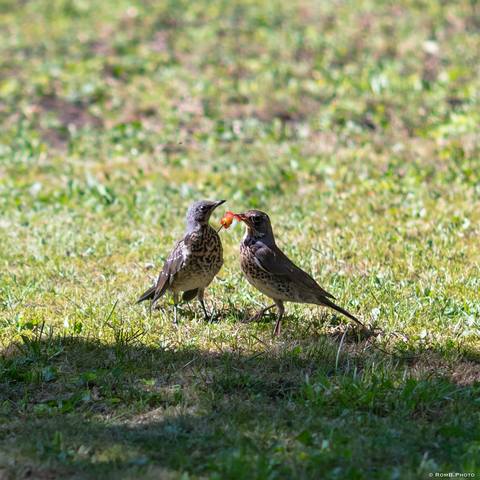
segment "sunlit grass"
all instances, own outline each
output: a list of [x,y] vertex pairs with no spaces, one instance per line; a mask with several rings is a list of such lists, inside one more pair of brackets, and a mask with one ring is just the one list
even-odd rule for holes
[[[478,472],[479,419],[478,414],[480,285],[478,245],[480,215],[479,10],[475,2],[292,2],[150,2],[30,1],[21,5],[7,0],[0,7],[0,25],[6,39],[0,43],[0,280],[0,472],[17,477],[187,478],[423,478],[431,472]],[[347,308],[382,332],[374,341],[358,340],[344,319],[318,307],[289,304],[281,339],[272,339],[272,315],[255,324],[241,321],[267,301],[243,279],[237,262],[242,226],[221,232],[226,265],[206,293],[218,321],[206,325],[196,303],[182,306],[180,326],[172,326],[172,301],[167,297],[158,311],[133,302],[154,279],[175,241],[182,235],[187,205],[200,198],[228,198],[228,210],[257,207],[270,213],[279,245]],[[216,212],[212,221],[217,226],[222,212]]]

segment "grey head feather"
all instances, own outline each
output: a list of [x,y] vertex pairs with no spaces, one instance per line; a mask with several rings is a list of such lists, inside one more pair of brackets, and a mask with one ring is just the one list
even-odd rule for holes
[[219,206],[227,200],[212,201],[206,200],[201,200],[195,202],[191,204],[187,212],[186,220],[187,228],[187,232],[190,232],[198,228],[203,225],[208,225],[212,212]]

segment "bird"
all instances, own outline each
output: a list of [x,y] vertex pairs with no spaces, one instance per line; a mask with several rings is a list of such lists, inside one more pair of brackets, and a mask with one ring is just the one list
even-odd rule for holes
[[205,320],[209,319],[204,300],[204,291],[220,270],[223,264],[223,250],[221,241],[217,232],[209,223],[212,212],[227,200],[221,200],[217,201],[199,200],[190,205],[186,217],[186,230],[182,239],[178,241],[168,257],[161,271],[155,284],[147,290],[138,298],[137,303],[151,299],[151,307],[169,290],[173,293],[174,305],[174,323],[177,324],[177,308],[179,301],[179,294],[183,292],[182,299],[187,302],[197,297],[204,313]]
[[324,289],[307,273],[293,263],[280,249],[276,243],[270,219],[266,213],[258,210],[249,210],[243,213],[234,215],[246,225],[245,234],[240,245],[240,260],[241,268],[249,283],[255,287],[262,293],[273,300],[274,304],[260,310],[252,319],[259,319],[267,311],[276,306],[278,314],[273,334],[277,337],[280,333],[281,323],[285,310],[284,302],[315,304],[329,307],[344,315],[357,323],[365,330],[363,323],[346,310],[334,303],[335,297]]

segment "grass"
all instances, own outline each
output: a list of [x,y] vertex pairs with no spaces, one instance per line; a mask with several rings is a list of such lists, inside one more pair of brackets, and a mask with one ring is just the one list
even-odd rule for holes
[[[155,2],[67,0],[18,2],[0,1],[0,190],[0,478],[341,478],[368,479],[423,478],[444,472],[480,473],[480,282],[478,241],[480,216],[480,32],[480,7],[476,1],[314,1]],[[206,324],[196,303],[183,307],[179,328],[173,326],[170,299],[154,313],[132,303],[155,277],[174,241],[181,235],[187,205],[200,198],[227,198],[230,211],[254,207],[269,211],[281,247],[354,313],[385,332],[372,343],[345,332],[347,320],[316,307],[289,304],[281,339],[271,339],[273,317],[248,325],[240,321],[267,301],[242,278],[238,263],[239,226],[222,234],[226,263],[207,293],[207,304],[218,313],[218,322]]]

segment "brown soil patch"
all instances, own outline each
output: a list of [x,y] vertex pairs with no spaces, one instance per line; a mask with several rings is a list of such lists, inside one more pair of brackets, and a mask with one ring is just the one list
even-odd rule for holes
[[81,103],[72,103],[55,96],[46,96],[40,100],[39,105],[43,111],[54,112],[63,125],[68,126],[73,126],[77,128],[82,128],[86,126],[100,127],[104,124],[101,119],[89,113],[85,104]]
[[70,136],[68,129],[73,127],[79,129],[89,126],[96,128],[101,128],[103,124],[102,120],[88,112],[88,106],[80,102],[70,102],[53,95],[43,97],[38,103],[37,106],[39,113],[53,113],[58,119],[64,128],[59,129],[51,128],[41,129],[42,135],[48,144],[55,148],[61,149],[65,148],[68,143]]

